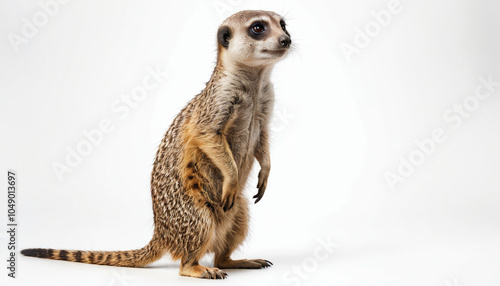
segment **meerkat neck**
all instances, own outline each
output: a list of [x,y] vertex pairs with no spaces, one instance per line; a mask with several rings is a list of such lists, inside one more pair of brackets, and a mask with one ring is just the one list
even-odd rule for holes
[[252,67],[236,63],[228,62],[219,62],[215,69],[214,75],[217,77],[228,77],[233,79],[238,82],[244,82],[248,83],[257,84],[264,78],[269,77],[273,67],[271,66],[260,66]]

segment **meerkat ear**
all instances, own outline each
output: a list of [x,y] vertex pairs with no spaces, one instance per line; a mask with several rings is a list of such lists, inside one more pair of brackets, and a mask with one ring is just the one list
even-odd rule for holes
[[217,35],[218,41],[223,47],[228,48],[229,44],[229,41],[231,37],[231,30],[226,26],[221,26],[218,30],[218,31]]

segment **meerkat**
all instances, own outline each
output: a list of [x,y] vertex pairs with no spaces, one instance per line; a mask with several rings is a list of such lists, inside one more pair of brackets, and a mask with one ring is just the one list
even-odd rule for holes
[[[154,234],[149,244],[139,250],[121,251],[78,251],[47,249],[26,249],[20,252],[28,256],[103,265],[130,267],[144,267],[169,253],[174,260],[180,260],[180,275],[199,278],[222,279],[228,276],[222,269],[240,268],[245,269],[257,269],[270,267],[273,263],[263,259],[250,259],[232,260],[231,255],[242,243],[247,235],[249,219],[248,200],[242,193],[255,160],[260,164],[255,204],[261,200],[265,192],[271,167],[269,145],[269,125],[274,102],[274,90],[270,77],[273,66],[287,55],[292,42],[284,19],[274,12],[246,10],[232,15],[222,23],[217,32],[217,62],[212,75],[204,90],[192,99],[175,118],[159,146],[151,175],[151,189],[154,218]],[[214,253],[214,267],[201,266],[198,262],[206,253]]]

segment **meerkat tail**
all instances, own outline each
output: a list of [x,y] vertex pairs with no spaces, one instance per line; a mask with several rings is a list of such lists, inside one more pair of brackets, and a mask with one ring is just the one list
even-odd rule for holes
[[143,267],[161,258],[164,253],[157,240],[151,240],[150,243],[141,249],[125,251],[91,251],[69,250],[42,249],[38,248],[25,249],[20,252],[26,256],[51,259],[93,264],[126,267]]

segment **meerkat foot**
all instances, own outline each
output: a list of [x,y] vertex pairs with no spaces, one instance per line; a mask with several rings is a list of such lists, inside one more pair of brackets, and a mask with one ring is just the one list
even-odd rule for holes
[[216,266],[220,268],[227,269],[259,269],[271,267],[273,265],[270,261],[261,259],[250,259],[232,260],[231,259],[227,260],[218,262]]
[[185,265],[187,266],[182,266],[179,273],[181,276],[185,276],[198,278],[211,279],[224,279],[228,276],[226,272],[217,268],[213,268],[207,267],[200,265]]

